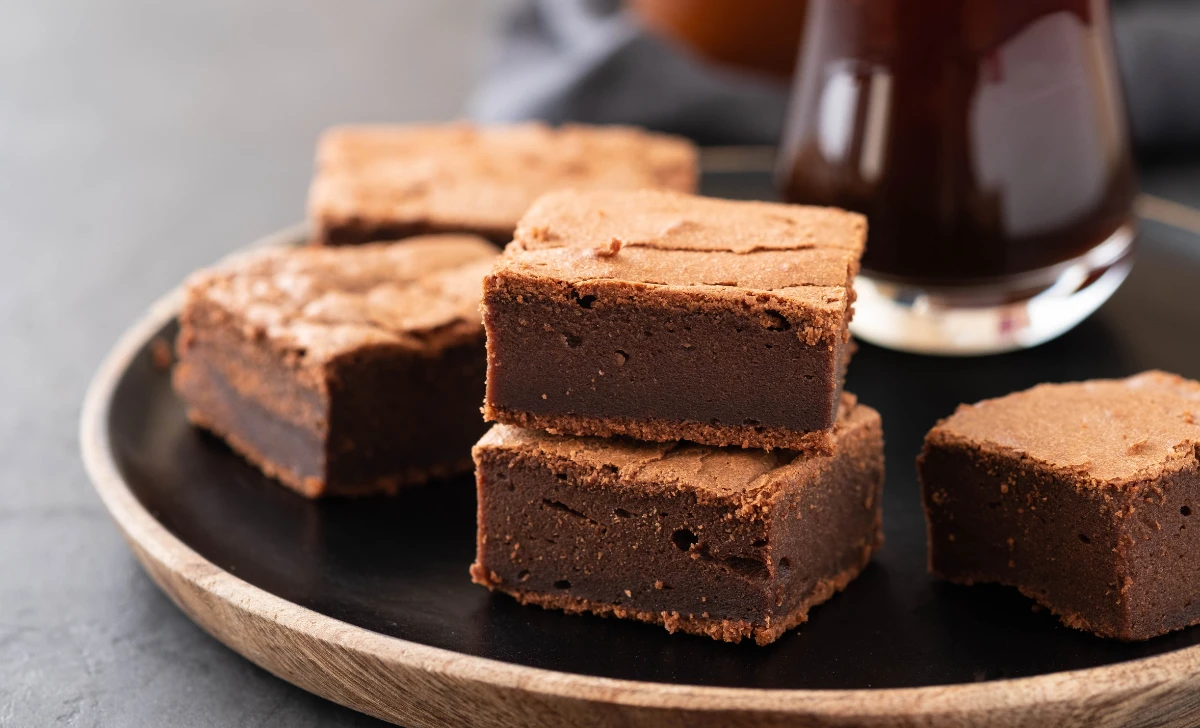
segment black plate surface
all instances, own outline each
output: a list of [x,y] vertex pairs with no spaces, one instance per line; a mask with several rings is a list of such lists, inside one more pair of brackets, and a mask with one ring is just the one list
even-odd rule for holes
[[[1152,367],[1200,379],[1200,237],[1155,222],[1144,223],[1140,258],[1126,284],[1096,315],[1065,336],[1033,350],[987,358],[947,359],[913,356],[864,345],[851,365],[848,388],[883,414],[886,439],[885,547],[849,589],[812,613],[810,622],[769,646],[731,645],[686,635],[669,636],[661,627],[525,608],[470,583],[467,572],[474,550],[474,491],[471,477],[427,485],[394,498],[310,503],[267,480],[214,439],[189,427],[164,371],[154,368],[148,345],[121,378],[110,412],[110,436],[117,465],[141,503],[171,532],[210,561],[254,585],[297,604],[366,629],[449,650],[524,665],[590,675],[657,682],[765,688],[883,688],[958,683],[1035,675],[1136,659],[1200,643],[1200,626],[1143,643],[1120,644],[1070,630],[1013,590],[997,587],[958,587],[932,581],[925,572],[925,533],[913,463],[925,431],[959,404],[1023,389],[1039,382],[1128,375]],[[706,193],[734,197],[771,196],[766,175],[726,174],[706,178]],[[172,322],[160,334],[173,339],[177,327]]]

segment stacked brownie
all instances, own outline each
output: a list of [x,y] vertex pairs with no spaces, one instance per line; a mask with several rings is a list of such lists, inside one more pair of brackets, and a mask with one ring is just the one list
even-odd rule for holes
[[484,282],[483,305],[488,351],[486,418],[499,423],[475,446],[480,522],[474,581],[530,604],[643,620],[728,641],[772,642],[854,578],[880,543],[880,493],[884,473],[880,416],[840,389],[851,346],[847,332],[853,298],[852,282],[865,241],[864,218],[833,209],[709,199],[665,191],[570,190],[544,195],[522,218],[509,247]]

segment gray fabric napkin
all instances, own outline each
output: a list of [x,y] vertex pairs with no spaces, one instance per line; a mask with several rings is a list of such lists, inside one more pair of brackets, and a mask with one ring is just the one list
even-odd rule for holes
[[686,135],[703,144],[773,144],[778,141],[787,102],[787,86],[757,76],[712,66],[642,31],[633,18],[614,3],[599,3],[586,0],[524,0],[510,10],[503,20],[495,56],[470,108],[472,118],[490,123],[537,119],[555,122],[627,123]]

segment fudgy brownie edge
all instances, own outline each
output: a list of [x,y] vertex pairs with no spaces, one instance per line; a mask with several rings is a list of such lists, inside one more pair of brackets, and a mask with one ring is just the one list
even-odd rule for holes
[[765,645],[805,619],[809,609],[845,586],[864,566],[882,541],[880,501],[883,481],[882,431],[877,413],[860,405],[843,412],[847,424],[837,432],[833,455],[809,457],[792,452],[718,448],[693,444],[561,436],[497,424],[474,449],[478,495],[477,557],[470,573],[476,582],[530,604],[657,623],[667,628],[734,642],[747,637]]
[[1159,372],[1148,372],[1127,379],[1048,385],[963,407],[930,431],[918,461],[927,525],[930,572],[944,579],[961,584],[996,583],[1014,587],[1051,611],[1070,627],[1121,640],[1143,640],[1200,623],[1200,573],[1194,556],[1200,552],[1200,529],[1193,522],[1200,490],[1200,384]]
[[719,641],[738,643],[745,639],[752,639],[761,647],[776,641],[786,632],[806,622],[812,608],[825,602],[844,589],[865,567],[882,542],[881,530],[871,547],[863,549],[860,561],[833,577],[819,579],[815,588],[791,613],[771,624],[759,625],[746,620],[716,619],[671,611],[654,612],[627,608],[618,605],[559,595],[531,593],[508,587],[494,574],[488,573],[477,563],[472,564],[470,571],[474,583],[509,595],[522,604],[563,611],[569,614],[591,614],[595,616],[634,620],[662,626],[671,634],[678,632],[708,637]]
[[470,469],[470,447],[486,429],[477,412],[486,369],[484,334],[477,312],[480,281],[497,251],[475,236],[436,236],[349,248],[287,248],[251,252],[190,278],[177,341],[178,361],[171,379],[191,422],[217,435],[264,473],[308,497],[394,493],[398,488]]

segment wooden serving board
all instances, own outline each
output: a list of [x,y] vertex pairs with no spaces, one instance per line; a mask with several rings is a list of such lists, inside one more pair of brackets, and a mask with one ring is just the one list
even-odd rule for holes
[[[1200,726],[1200,626],[1144,643],[1119,644],[1067,629],[1013,590],[996,587],[959,587],[936,582],[925,574],[925,536],[913,462],[926,429],[959,404],[1051,381],[1127,375],[1153,366],[1200,379],[1200,212],[1145,197],[1141,257],[1125,286],[1096,315],[1070,333],[1037,349],[988,358],[940,359],[901,354],[864,345],[851,366],[848,388],[883,413],[888,463],[884,505],[887,542],[870,567],[846,591],[812,612],[811,621],[767,648],[719,643],[646,625],[525,608],[471,584],[466,573],[474,550],[474,494],[470,476],[409,490],[395,498],[309,503],[261,476],[214,439],[189,427],[171,388],[161,354],[175,334],[180,292],[169,293],[123,336],[98,372],[87,395],[82,420],[82,453],[97,490],[150,577],[198,624],[237,652],[287,681],[355,709],[407,726],[1089,726]],[[770,195],[768,175],[708,155],[705,192],[742,198]],[[301,243],[304,229],[295,227],[258,244]]]

